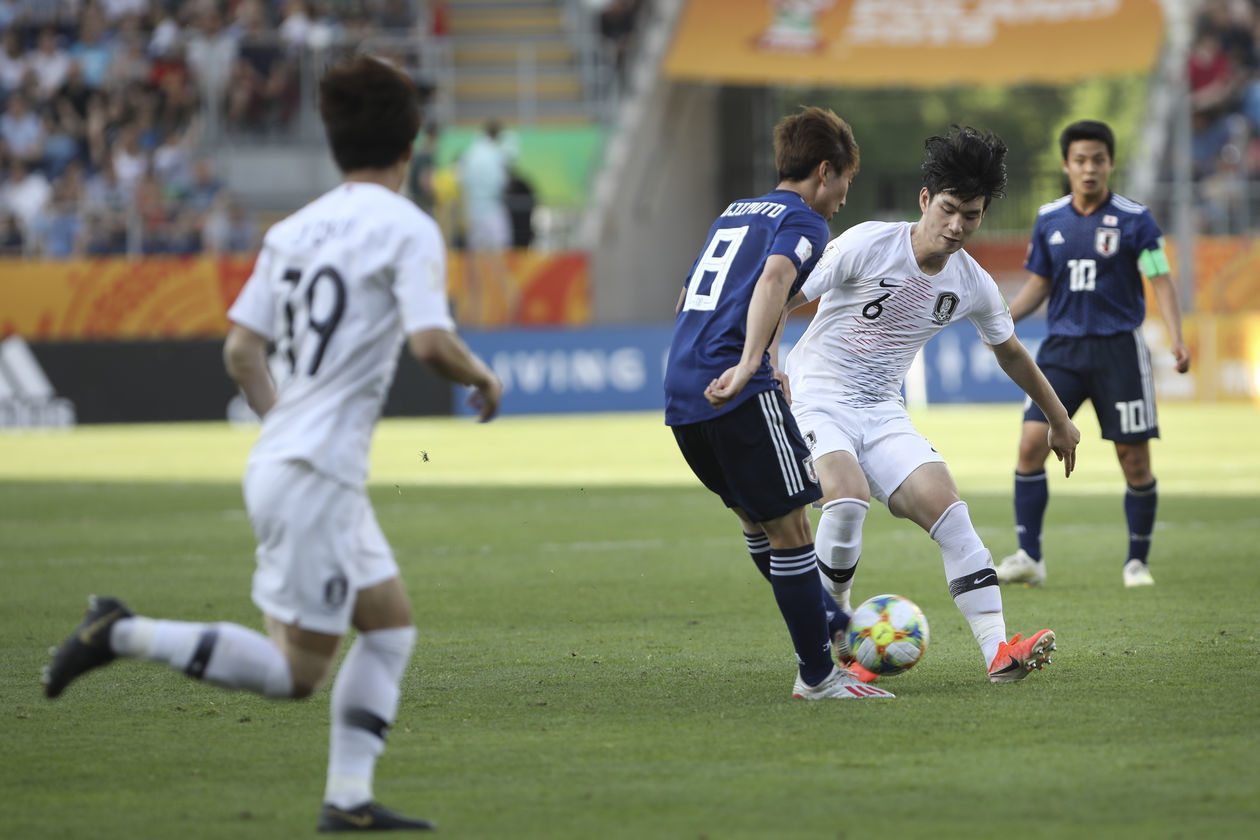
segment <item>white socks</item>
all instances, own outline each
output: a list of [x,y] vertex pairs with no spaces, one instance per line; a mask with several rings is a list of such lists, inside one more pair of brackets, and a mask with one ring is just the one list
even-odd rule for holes
[[970,519],[966,502],[958,501],[947,508],[928,533],[941,547],[946,577],[955,603],[968,622],[984,656],[987,667],[996,655],[1000,643],[1007,638],[1001,597],[991,555],[978,536]]
[[286,698],[292,696],[292,680],[288,662],[267,637],[240,625],[228,623],[207,624],[153,619],[139,616],[117,621],[111,631],[111,647],[116,654],[162,662],[191,676],[224,688],[246,690],[271,698]]
[[823,506],[815,537],[815,547],[820,565],[819,569],[823,584],[842,611],[851,612],[850,597],[853,576],[860,557],[862,545],[862,526],[870,504],[854,498],[842,498],[827,502]]
[[[330,751],[325,801],[345,810],[371,800],[375,761],[384,750],[385,737],[396,716],[400,693],[400,683],[417,637],[414,626],[359,633],[342,663],[331,691]],[[206,624],[134,617],[117,621],[111,630],[110,645],[115,654],[162,662],[193,677],[226,688],[247,690],[272,698],[292,697],[293,687],[289,663],[266,636],[239,625],[227,623]]]
[[332,689],[330,749],[325,802],[339,808],[349,809],[371,800],[374,770],[377,759],[384,750],[386,735],[395,718],[400,694],[400,682],[411,654],[416,636],[416,628],[409,626],[360,633],[350,648],[339,670]]

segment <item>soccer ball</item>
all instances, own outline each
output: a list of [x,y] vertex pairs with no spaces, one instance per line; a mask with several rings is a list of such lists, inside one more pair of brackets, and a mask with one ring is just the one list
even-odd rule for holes
[[852,614],[847,633],[850,648],[858,663],[870,671],[881,676],[890,676],[904,672],[920,660],[927,648],[929,640],[929,628],[925,615],[913,601],[895,594],[885,594],[872,597],[860,604]]

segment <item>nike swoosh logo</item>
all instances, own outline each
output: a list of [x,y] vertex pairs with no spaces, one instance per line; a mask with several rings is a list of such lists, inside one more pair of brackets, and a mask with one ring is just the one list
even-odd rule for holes
[[979,586],[996,579],[996,571],[990,570],[976,575],[972,582],[972,586]]
[[339,809],[333,808],[332,811],[338,817],[354,825],[361,827],[366,827],[373,824],[373,818],[371,814],[359,815]]
[[115,609],[99,618],[80,631],[79,636],[80,643],[89,644],[93,644],[95,635],[104,627],[111,623],[123,614],[120,609]]
[[892,284],[884,280],[880,280],[879,283],[880,287],[887,288],[899,288],[901,284]]

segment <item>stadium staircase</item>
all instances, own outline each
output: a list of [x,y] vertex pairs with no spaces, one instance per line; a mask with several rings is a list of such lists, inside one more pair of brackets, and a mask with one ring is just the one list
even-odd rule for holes
[[447,0],[446,37],[450,58],[449,88],[438,91],[456,124],[479,124],[494,118],[519,124],[542,123],[588,123],[599,117],[595,101],[600,64],[596,51],[601,48],[588,16],[574,3],[563,0]]

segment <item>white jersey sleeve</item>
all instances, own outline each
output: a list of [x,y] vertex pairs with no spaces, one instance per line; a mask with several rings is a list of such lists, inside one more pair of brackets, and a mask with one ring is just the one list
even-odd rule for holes
[[848,280],[861,274],[866,251],[860,245],[865,241],[864,232],[869,223],[853,227],[831,240],[825,248],[823,254],[800,290],[808,301],[815,301],[826,292],[839,288]]
[[269,340],[274,340],[275,312],[276,301],[270,292],[267,279],[273,257],[272,253],[264,244],[256,260],[253,271],[235,301],[229,309],[228,317],[231,322],[238,324]]
[[426,329],[454,329],[455,325],[450,313],[446,287],[447,281],[446,258],[441,232],[436,224],[419,226],[404,240],[397,262],[397,274],[394,289],[405,333],[409,334]]
[[1014,334],[1014,323],[1007,304],[991,275],[967,255],[971,265],[972,284],[974,293],[973,304],[967,314],[968,319],[973,323],[982,341],[991,346],[1003,343]]

